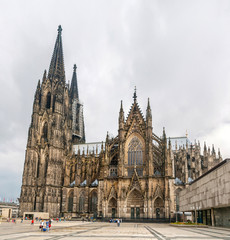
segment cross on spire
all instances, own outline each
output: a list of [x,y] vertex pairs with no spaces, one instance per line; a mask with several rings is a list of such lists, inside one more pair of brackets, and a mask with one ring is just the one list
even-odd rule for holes
[[58,27],[58,33],[61,34],[62,30],[62,28],[60,24]]
[[77,66],[75,63],[73,68],[74,72],[76,72]]
[[134,102],[136,102],[137,96],[136,91],[136,87],[135,85],[134,92],[134,96],[133,94]]

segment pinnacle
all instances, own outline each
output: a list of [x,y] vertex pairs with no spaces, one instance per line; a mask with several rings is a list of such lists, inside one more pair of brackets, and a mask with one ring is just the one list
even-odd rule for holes
[[40,78],[38,81],[37,88],[40,88]]
[[148,97],[148,101],[146,113],[146,119],[149,118],[151,118],[152,117],[150,105],[150,101]]
[[123,101],[121,100],[120,112],[123,111]]

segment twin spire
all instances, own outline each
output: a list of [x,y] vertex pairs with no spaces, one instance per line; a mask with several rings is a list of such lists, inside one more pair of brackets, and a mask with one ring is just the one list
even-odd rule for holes
[[74,69],[71,83],[70,94],[71,98],[74,99],[79,99],[78,91],[77,78],[76,70],[77,68],[76,64],[74,64],[73,71]]
[[65,82],[65,76],[64,63],[63,52],[62,43],[62,39],[61,35],[62,31],[61,25],[59,25],[58,29],[58,33],[55,45],[54,50],[51,61],[48,74],[48,78],[52,80],[53,80],[56,78],[57,78],[62,81]]
[[[62,35],[62,28],[60,24],[58,27],[58,33],[51,61],[48,74],[48,78],[51,80],[57,79],[62,82],[65,83],[65,77],[64,60],[62,42],[62,38],[61,33]],[[74,70],[73,73],[70,91],[70,94],[72,99],[75,98],[79,99],[78,91],[77,78],[76,71],[77,67],[75,63],[73,69]]]

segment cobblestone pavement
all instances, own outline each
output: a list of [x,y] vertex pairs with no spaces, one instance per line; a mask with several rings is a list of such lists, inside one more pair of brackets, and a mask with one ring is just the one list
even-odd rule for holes
[[93,223],[71,222],[52,223],[52,229],[48,232],[41,232],[39,229],[39,224],[32,225],[25,223],[4,223],[0,224],[0,240],[11,240],[15,239],[24,240],[59,240],[71,240],[69,239],[78,240],[76,239],[84,240],[88,239],[97,240],[116,240],[120,239],[124,240],[137,239],[135,240],[141,239],[174,240],[187,240],[185,239],[193,240],[226,239],[230,240],[230,229],[204,228],[195,228],[173,227],[168,224],[145,223],[121,223],[120,228],[114,223],[101,223],[97,222]]

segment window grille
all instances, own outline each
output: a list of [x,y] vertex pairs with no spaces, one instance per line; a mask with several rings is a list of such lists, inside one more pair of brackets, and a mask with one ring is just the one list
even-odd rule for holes
[[111,168],[110,171],[110,176],[112,177],[116,177],[117,175],[117,168]]
[[134,137],[131,141],[128,146],[128,165],[142,165],[143,163],[143,147],[140,141],[137,137]]

